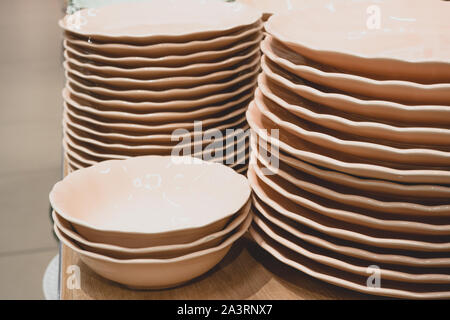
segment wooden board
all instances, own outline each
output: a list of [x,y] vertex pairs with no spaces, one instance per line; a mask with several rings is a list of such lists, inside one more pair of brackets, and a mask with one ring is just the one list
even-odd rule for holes
[[[61,264],[60,297],[64,300],[121,299],[174,299],[210,299],[227,300],[246,299],[281,300],[304,299],[373,299],[374,297],[354,292],[325,283],[282,264],[264,251],[248,238],[244,238],[237,242],[221,263],[208,273],[183,286],[174,289],[155,291],[136,291],[128,289],[98,276],[82,263],[77,254],[65,246],[61,247]],[[73,265],[80,267],[80,289],[69,289],[67,283],[72,272],[68,272]],[[64,163],[64,174],[67,174],[67,164]]]

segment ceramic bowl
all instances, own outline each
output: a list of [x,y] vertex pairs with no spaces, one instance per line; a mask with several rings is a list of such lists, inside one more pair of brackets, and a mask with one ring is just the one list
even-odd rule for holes
[[135,102],[113,99],[103,96],[96,96],[87,90],[82,89],[81,87],[73,86],[69,83],[66,85],[66,89],[69,91],[71,98],[81,104],[90,106],[102,110],[122,111],[125,110],[129,112],[144,113],[169,112],[181,112],[197,110],[202,108],[213,107],[225,104],[253,91],[256,85],[256,79],[253,81],[247,82],[238,87],[233,87],[199,99],[182,100],[178,100],[163,102],[155,102],[147,101]]
[[351,134],[355,134],[385,141],[391,141],[413,145],[437,145],[447,146],[450,138],[450,130],[442,128],[420,127],[409,126],[403,127],[371,121],[371,119],[362,119],[355,117],[353,121],[352,115],[346,113],[342,113],[302,98],[298,95],[285,89],[284,88],[269,81],[266,75],[261,74],[258,80],[258,85],[259,91],[256,95],[257,100],[268,99],[280,107],[290,112],[300,118],[331,129]]
[[262,25],[261,20],[245,29],[239,30],[229,35],[204,40],[176,43],[155,43],[148,45],[138,45],[119,43],[101,43],[78,38],[70,33],[66,33],[65,38],[72,46],[83,49],[84,51],[91,52],[111,57],[118,57],[131,56],[157,58],[180,55],[184,56],[201,52],[212,51],[226,50],[234,46],[244,43],[262,31]]
[[[283,153],[279,151],[278,156],[279,161],[297,170],[319,179],[325,180],[340,186],[353,188],[369,194],[385,195],[387,194],[393,197],[399,197],[412,202],[421,202],[427,199],[432,199],[436,201],[444,201],[450,197],[450,188],[446,186],[427,184],[402,184],[384,180],[362,178],[340,172],[319,167],[303,161]],[[258,144],[252,138],[251,142],[252,150],[264,149],[262,153],[268,155],[271,153],[267,150],[273,149],[270,145],[265,148]],[[262,158],[258,150],[258,159]],[[433,215],[430,211],[428,214]],[[439,217],[441,213],[437,213]]]
[[[307,242],[292,235],[256,215],[254,215],[253,224],[266,234],[271,239],[283,246],[305,257],[329,267],[339,270],[362,276],[367,275],[367,266],[372,263],[370,260],[352,259],[334,252],[312,245]],[[412,268],[408,268],[396,266],[383,266],[380,271],[384,280],[388,280],[402,282],[417,284],[450,284],[450,274],[447,274],[441,270],[436,270],[436,268],[423,268],[419,271]]]
[[56,226],[62,234],[74,242],[84,250],[117,259],[169,259],[208,249],[219,245],[237,229],[244,221],[247,218],[250,211],[251,201],[247,201],[249,202],[237,213],[236,218],[231,221],[224,229],[191,243],[162,246],[158,246],[145,248],[128,248],[105,244],[91,242],[85,239],[73,231],[72,227],[69,222],[65,220],[54,211],[52,215]]
[[191,122],[202,120],[220,115],[236,106],[250,100],[253,96],[253,91],[248,91],[231,99],[225,101],[221,104],[199,108],[182,112],[174,110],[175,111],[157,112],[142,112],[138,113],[127,110],[104,110],[102,106],[100,109],[97,105],[82,99],[75,99],[66,87],[63,91],[63,99],[75,109],[87,115],[89,114],[96,118],[129,122],[145,123],[151,125],[172,122],[182,123],[190,121]]
[[373,4],[367,1],[353,2],[335,2],[331,10],[329,6],[319,6],[311,8],[299,19],[299,12],[293,12],[272,16],[265,26],[267,32],[290,48],[306,57],[325,65],[329,65],[346,72],[374,78],[409,81],[419,83],[450,83],[450,39],[447,31],[450,27],[449,19],[450,7],[444,1],[435,1],[428,3],[418,0],[401,0],[399,1],[384,1],[376,4],[378,12],[382,12],[380,24],[382,28],[367,28],[367,19],[356,19],[348,18],[361,15]]
[[[424,183],[450,185],[450,175],[448,171],[444,170],[435,170],[423,169],[407,170],[391,168],[385,165],[375,164],[371,164],[353,159],[348,159],[337,153],[331,153],[329,149],[319,148],[318,147],[307,143],[293,135],[288,134],[279,130],[279,137],[273,137],[261,119],[254,115],[252,111],[253,109],[249,109],[246,114],[250,127],[259,139],[277,147],[282,151],[294,156],[296,158],[311,163],[315,165],[349,174],[360,177],[379,179],[404,183],[412,183],[419,184]],[[291,143],[295,141],[295,147]]]
[[101,86],[120,88],[120,90],[169,90],[177,88],[192,88],[210,83],[220,82],[220,81],[243,74],[260,63],[260,56],[258,55],[250,61],[244,61],[240,64],[229,69],[208,74],[203,76],[187,77],[166,77],[154,79],[137,79],[113,77],[104,77],[86,72],[68,59],[63,63],[65,70],[79,78]]
[[268,36],[261,44],[261,48],[263,52],[270,60],[288,71],[305,80],[343,92],[345,92],[350,95],[363,96],[370,99],[394,101],[411,105],[429,104],[442,105],[450,105],[450,84],[443,83],[435,84],[421,84],[408,81],[392,80],[378,80],[351,74],[341,72],[331,67],[322,65],[304,57],[283,46],[275,41],[272,37]]
[[315,278],[337,286],[368,294],[408,299],[448,299],[450,296],[450,292],[447,285],[437,285],[433,286],[427,285],[425,289],[418,289],[424,287],[424,285],[401,283],[394,281],[385,280],[383,286],[374,290],[374,288],[367,286],[367,275],[361,276],[339,270],[334,269],[305,257],[281,245],[265,234],[254,225],[249,229],[249,233],[258,245],[282,263]]
[[382,231],[340,221],[317,213],[301,206],[285,197],[274,190],[260,179],[250,166],[248,173],[248,178],[256,197],[253,201],[259,203],[266,210],[270,213],[279,214],[291,220],[311,228],[319,232],[341,239],[374,247],[421,252],[430,252],[444,254],[450,252],[450,242],[445,242],[446,237],[437,237],[421,235],[399,234],[401,233],[382,230]]
[[345,256],[370,261],[384,265],[396,265],[423,268],[435,267],[436,268],[448,268],[450,265],[450,259],[433,253],[425,255],[417,252],[401,250],[394,250],[383,248],[382,249],[340,239],[324,234],[288,219],[278,214],[270,214],[256,201],[253,209],[254,215],[262,217],[274,225],[296,237],[305,241],[315,246],[339,253]]
[[[372,207],[367,210],[361,209],[361,204],[357,207],[346,206],[335,202],[336,194],[342,195],[336,191],[328,189],[329,194],[320,194],[322,197],[315,197],[318,189],[327,189],[320,186],[315,186],[298,180],[280,169],[276,175],[266,176],[258,165],[252,165],[251,169],[258,177],[262,181],[275,192],[281,195],[302,207],[306,208],[319,214],[341,221],[382,231],[391,231],[399,233],[403,233],[436,236],[440,235],[444,237],[450,235],[450,225],[446,224],[433,224],[414,221],[414,219],[407,216],[395,215],[390,216],[381,214],[377,216]],[[395,205],[417,209],[420,207],[426,207],[421,213],[423,217],[426,217],[426,209],[432,209],[425,206],[401,203],[378,202],[379,208],[384,206],[386,211]],[[439,209],[447,209],[446,215],[448,216],[448,205]],[[352,198],[352,196],[345,194],[344,199]],[[377,202],[372,199],[366,199],[371,203]],[[270,170],[270,167],[262,167]]]
[[258,109],[254,111],[256,116],[261,116],[270,119],[275,125],[299,137],[304,140],[322,147],[332,149],[336,152],[342,152],[358,158],[385,162],[390,163],[397,163],[406,167],[418,166],[427,167],[440,167],[444,168],[450,164],[450,152],[432,149],[433,148],[402,148],[385,144],[381,144],[377,139],[369,139],[352,135],[347,135],[306,122],[300,124],[294,124],[289,121],[289,115],[284,115],[272,113],[268,107],[256,99],[253,108]]
[[[50,194],[50,201],[55,211],[74,226],[75,230],[82,236],[92,242],[106,243],[133,248],[151,246],[190,243],[222,229],[245,204],[250,196],[250,189],[246,179],[226,166],[188,157],[179,157],[146,156],[132,158],[122,161],[113,160],[100,163],[86,169],[74,172],[55,185]],[[217,185],[217,181],[224,182]]]
[[[193,142],[196,137],[204,136],[203,129],[208,132],[221,131],[225,138],[226,130],[231,130],[230,125],[240,125],[242,122],[227,121],[226,117],[221,123],[215,127],[203,127],[203,123],[202,121],[201,131],[181,131],[175,134],[169,133],[158,133],[157,131],[150,134],[133,134],[133,131],[129,132],[117,133],[103,126],[93,123],[93,121],[84,121],[80,119],[83,117],[71,116],[68,111],[63,114],[64,125],[70,127],[68,128],[82,136],[88,135],[89,137],[100,141],[112,143],[127,143],[132,145],[140,143],[145,144],[175,145],[182,139],[186,138]],[[236,129],[248,130],[238,126]],[[183,128],[184,123],[180,123],[180,128]],[[187,126],[188,129],[196,129],[190,126]],[[162,123],[161,125],[155,127],[163,127]]]
[[60,240],[67,246],[79,254],[81,260],[96,273],[105,278],[135,289],[160,289],[178,286],[191,280],[203,274],[211,269],[220,262],[227,253],[235,241],[244,235],[251,223],[252,215],[249,215],[244,223],[234,233],[218,246],[179,257],[170,259],[134,259],[130,260],[114,259],[95,253],[83,250],[69,239],[61,234],[57,227],[54,228],[55,232]]
[[228,78],[216,83],[202,85],[192,88],[171,89],[166,91],[162,90],[157,91],[132,89],[128,90],[119,90],[107,87],[99,86],[91,82],[89,82],[77,76],[68,70],[66,70],[66,77],[70,85],[78,87],[94,95],[104,96],[110,99],[114,99],[140,102],[144,101],[161,102],[167,102],[175,100],[187,100],[200,99],[210,95],[216,94],[224,90],[228,90],[236,86],[244,85],[255,80],[257,75],[259,72],[259,66],[251,68],[246,72],[238,76]]
[[[194,157],[221,163],[226,163],[232,167],[236,165],[243,164],[249,155],[248,152],[249,144],[246,136],[231,134],[227,136],[221,141],[216,141],[212,142],[208,140],[196,142],[170,147],[165,146],[151,145],[135,150],[114,145],[102,147],[98,145],[88,144],[73,138],[64,131],[63,144],[66,152],[80,164],[87,166],[91,166],[98,162],[112,159],[123,160],[133,156],[152,154],[157,155],[191,155]],[[211,152],[215,151],[214,157]]]
[[206,117],[192,121],[174,122],[150,123],[146,124],[146,121],[136,121],[125,119],[106,119],[100,116],[85,113],[77,109],[68,103],[64,103],[67,114],[69,119],[74,122],[83,123],[90,126],[95,127],[106,132],[113,132],[139,135],[162,134],[160,133],[170,134],[177,129],[194,130],[196,126],[201,126],[204,130],[223,126],[235,122],[242,117],[246,110],[249,102],[247,99],[235,105],[229,107],[229,113],[223,112],[211,117]]
[[[60,26],[65,30],[80,36],[89,38],[96,41],[112,42],[117,41],[134,44],[143,44],[167,42],[173,42],[177,43],[198,40],[204,40],[231,34],[243,28],[254,24],[261,18],[261,14],[252,8],[241,4],[226,3],[222,1],[182,0],[157,0],[149,2],[138,2],[113,4],[93,9],[84,9],[72,15],[65,16],[60,22]],[[110,21],[115,21],[113,28]]]
[[[269,82],[279,86],[284,89],[312,102],[338,112],[343,112],[375,120],[379,122],[388,123],[394,122],[406,126],[414,126],[433,127],[449,128],[450,123],[448,119],[450,113],[448,106],[428,105],[420,105],[411,106],[383,100],[366,100],[348,95],[322,87],[316,85],[299,79],[295,83],[271,71],[267,71],[264,76]],[[286,72],[285,75],[289,76]]]
[[192,76],[205,74],[209,72],[220,70],[231,66],[248,58],[260,50],[258,41],[252,41],[250,45],[243,43],[227,50],[202,52],[185,55],[175,55],[158,58],[141,57],[137,56],[125,57],[110,57],[101,55],[84,50],[64,40],[63,45],[68,56],[76,60],[85,68],[101,75],[110,76],[128,76],[131,74],[138,78],[147,77],[188,75]]

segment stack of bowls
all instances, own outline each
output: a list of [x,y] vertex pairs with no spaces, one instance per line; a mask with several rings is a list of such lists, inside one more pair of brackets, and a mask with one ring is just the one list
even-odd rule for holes
[[62,19],[60,25],[65,30],[64,51],[65,60],[64,64],[67,81],[63,94],[65,104],[64,111],[64,145],[71,170],[83,168],[104,160],[119,159],[143,155],[192,155],[213,161],[226,163],[239,171],[246,171],[248,142],[243,134],[248,128],[245,118],[245,112],[253,96],[257,75],[260,70],[260,55],[259,46],[262,35],[261,13],[244,5],[227,3],[219,0],[206,1],[198,0],[155,0],[146,2],[118,3],[94,9],[84,9]]
[[67,246],[79,254],[82,261],[95,272],[108,279],[133,288],[150,289],[173,287],[186,282],[210,270],[224,257],[234,242],[246,232],[251,222],[250,187],[246,178],[225,165],[187,157],[155,156],[144,156],[121,160],[110,160],[71,173],[62,181],[56,184],[50,194],[50,200],[53,208],[54,230],[59,239]]
[[[408,298],[450,298],[450,18],[450,4],[439,1],[377,1],[373,7],[369,1],[339,1],[325,7],[318,6],[304,11],[272,16],[265,25],[268,35],[262,44],[262,73],[258,80],[258,88],[247,115],[250,126],[256,132],[248,177],[254,191],[255,217],[251,232],[257,242],[280,261],[319,279],[354,290],[377,295]],[[367,28],[373,23],[377,26],[376,13],[381,13],[379,28]]]

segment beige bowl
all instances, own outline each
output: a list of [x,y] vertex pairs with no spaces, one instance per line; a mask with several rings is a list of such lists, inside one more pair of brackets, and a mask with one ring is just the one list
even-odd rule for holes
[[200,108],[181,112],[179,111],[154,112],[136,113],[126,109],[122,110],[105,110],[101,107],[84,99],[79,99],[75,100],[73,96],[66,87],[63,91],[63,99],[72,107],[85,115],[92,115],[92,117],[99,119],[105,119],[109,121],[117,121],[141,123],[152,125],[174,122],[179,123],[193,122],[219,116],[225,112],[240,104],[251,100],[253,96],[253,92],[249,91],[215,106],[207,106]]
[[[91,115],[81,112],[69,104],[65,103],[65,110],[67,114],[67,118],[72,122],[86,124],[84,126],[95,127],[100,131],[140,136],[144,135],[165,134],[171,134],[178,129],[182,129],[191,131],[195,129],[196,125],[195,121],[171,122],[171,121],[153,124],[145,124],[145,121],[134,121],[125,119],[111,120],[102,118],[98,116]],[[228,113],[223,112],[214,116],[209,117],[205,117],[197,120],[201,122],[201,129],[207,130],[208,129],[226,126],[231,127],[230,124],[235,125],[238,120],[243,117],[249,103],[249,99],[232,106],[228,109]]]
[[[353,114],[343,113],[337,112],[331,109],[302,98],[293,92],[276,85],[269,81],[265,75],[261,74],[258,80],[260,93],[256,99],[268,99],[275,104],[301,118],[319,125],[335,130],[351,134],[357,133],[358,135],[370,138],[409,144],[414,145],[440,145],[447,146],[450,139],[450,130],[442,128],[422,127],[409,126],[405,127],[397,126],[376,122],[370,119],[363,119],[355,117],[357,121],[353,121]],[[432,126],[431,122],[427,125]]]
[[[276,175],[265,176],[259,165],[252,165],[251,169],[261,181],[277,193],[303,207],[325,216],[338,220],[383,231],[391,231],[401,233],[407,233],[415,235],[428,235],[435,236],[440,235],[444,237],[450,235],[450,225],[442,224],[432,224],[416,221],[412,218],[405,215],[401,215],[393,214],[387,218],[377,217],[377,213],[374,208],[377,204],[383,211],[408,210],[415,210],[414,215],[421,215],[426,221],[427,211],[433,211],[430,209],[441,209],[434,211],[441,212],[442,210],[444,216],[449,216],[450,212],[448,205],[432,207],[402,202],[394,203],[380,201],[365,197],[361,197],[367,201],[367,208],[364,208],[365,204],[362,200],[353,207],[345,206],[344,201],[351,202],[357,202],[358,196],[340,193],[336,191],[296,179],[280,169]],[[339,201],[338,195],[344,199],[340,202],[336,202]],[[321,198],[314,197],[314,194],[318,194]],[[266,169],[273,170],[270,166]],[[360,208],[356,207],[358,204]]]
[[389,284],[376,289],[367,286],[367,275],[361,276],[335,269],[330,269],[329,267],[305,257],[279,244],[261,231],[252,226],[249,230],[250,235],[257,243],[260,246],[274,257],[286,265],[298,270],[318,279],[338,286],[368,294],[408,299],[450,299],[450,291],[448,291],[448,285],[438,286],[432,289],[421,289],[423,285],[411,284],[395,282],[386,280]]
[[281,76],[279,71],[283,69],[278,68],[277,73],[267,70],[264,74],[263,79],[297,95],[314,103],[341,112],[365,117],[386,123],[390,123],[394,122],[408,126],[418,126],[442,128],[447,128],[450,124],[450,107],[443,105],[434,105],[428,104],[411,106],[384,100],[367,100],[349,95],[307,82],[296,78],[296,82],[290,81],[286,72]]
[[196,76],[164,77],[152,79],[138,79],[119,77],[103,77],[91,72],[87,72],[73,63],[71,59],[67,60],[63,63],[64,68],[77,77],[101,86],[116,88],[123,90],[167,90],[185,88],[192,88],[199,86],[217,82],[244,74],[253,67],[259,65],[260,59],[260,53],[248,60],[245,60],[237,65],[227,69],[200,76]]
[[245,206],[236,214],[236,216],[224,229],[191,243],[160,246],[141,248],[128,248],[106,244],[92,242],[85,239],[75,232],[69,222],[65,220],[55,212],[52,214],[54,222],[61,233],[65,236],[73,241],[84,250],[95,253],[118,259],[169,259],[218,246],[242,224],[249,214],[251,205],[250,199]]
[[196,40],[204,40],[231,34],[246,27],[253,25],[261,19],[261,13],[251,7],[220,1],[186,0],[155,0],[148,2],[137,2],[112,4],[92,9],[84,9],[72,15],[66,15],[59,23],[62,28],[81,37],[89,38],[95,41],[108,42],[120,41],[126,43],[143,45],[144,44],[172,42],[177,43],[184,43]]
[[443,83],[429,84],[421,84],[408,81],[392,80],[378,80],[340,72],[328,66],[321,65],[294,52],[284,47],[269,35],[262,43],[261,48],[264,54],[272,61],[281,67],[305,80],[344,92],[350,95],[358,95],[377,100],[387,100],[416,105],[419,104],[437,104],[450,105],[450,84]]
[[237,231],[218,246],[179,257],[170,259],[147,259],[125,260],[114,259],[98,254],[83,250],[66,237],[63,236],[56,226],[54,228],[55,232],[60,240],[70,248],[79,254],[82,261],[95,272],[105,278],[122,284],[132,288],[141,289],[159,289],[172,287],[180,285],[197,277],[208,271],[218,264],[227,253],[234,242],[240,238],[247,230],[251,223],[252,219],[251,213]]
[[385,1],[377,3],[378,12],[388,12],[388,18],[382,18],[381,27],[368,30],[367,19],[352,19],[367,11],[368,5],[367,1],[337,1],[333,3],[333,11],[329,6],[311,7],[299,20],[298,13],[292,12],[272,16],[265,25],[266,31],[291,49],[317,62],[335,67],[346,72],[375,78],[403,80],[421,83],[450,83],[450,51],[448,30],[450,29],[450,8],[446,2],[442,1],[425,2],[421,1],[398,0],[396,1]]
[[221,105],[239,97],[247,93],[252,92],[256,84],[256,79],[253,81],[247,82],[236,88],[230,88],[205,97],[198,99],[175,100],[166,102],[151,102],[147,101],[135,102],[110,99],[106,97],[93,95],[93,93],[78,86],[74,86],[69,83],[65,86],[73,99],[80,103],[87,104],[100,110],[112,110],[121,111],[126,110],[130,112],[146,113],[159,112],[182,112],[196,110],[205,107],[209,107]]
[[[280,152],[278,156],[280,163],[284,163],[290,167],[314,177],[339,185],[360,190],[369,194],[389,195],[393,197],[401,197],[404,199],[412,199],[419,202],[424,199],[432,199],[442,201],[450,198],[450,187],[446,186],[427,184],[402,184],[384,180],[362,178],[336,171],[318,167]],[[264,147],[259,145],[252,138],[251,143],[252,150],[258,150]],[[263,153],[268,155],[271,147],[269,144],[269,147],[265,147]],[[436,215],[440,216],[442,212],[437,212]],[[428,212],[428,215],[433,215],[433,212]],[[259,151],[258,158],[261,158]]]
[[119,43],[102,43],[84,40],[77,37],[70,33],[66,33],[65,37],[69,43],[85,50],[89,52],[93,52],[107,56],[129,56],[157,58],[178,55],[187,55],[207,51],[212,51],[225,50],[245,42],[252,38],[255,34],[260,33],[262,29],[262,24],[260,20],[246,28],[222,37],[216,37],[211,39],[194,41],[177,43],[156,43],[148,45],[138,45]]
[[405,234],[383,230],[377,230],[333,219],[308,209],[288,199],[282,194],[276,192],[259,178],[250,167],[248,173],[249,180],[255,195],[254,202],[271,214],[279,214],[291,220],[328,235],[357,243],[375,247],[420,252],[432,252],[436,254],[442,254],[446,255],[450,250],[450,242],[441,242],[447,240],[449,237],[435,237],[431,236]]
[[[433,168],[447,170],[450,163],[450,152],[432,149],[433,148],[400,148],[378,143],[379,141],[375,140],[367,141],[362,137],[360,142],[357,136],[343,136],[336,132],[304,121],[300,123],[295,124],[289,121],[285,115],[272,113],[267,106],[256,99],[254,105],[249,106],[249,112],[251,112],[257,117],[261,117],[264,122],[274,124],[270,129],[281,128],[281,130],[293,135],[307,142],[330,150],[330,153],[340,153],[365,163],[385,163],[397,168],[415,169],[418,168]],[[295,147],[300,149],[300,145]]]
[[191,88],[171,89],[166,91],[162,90],[157,91],[143,90],[119,90],[112,88],[102,87],[87,81],[66,70],[66,78],[68,79],[69,85],[80,88],[94,95],[104,96],[113,99],[142,102],[143,101],[164,102],[168,102],[172,100],[187,100],[200,99],[210,95],[216,94],[222,91],[240,86],[256,80],[256,77],[259,72],[259,66],[254,67],[249,69],[244,73],[238,76],[229,78],[216,83],[207,84]]
[[[196,152],[195,147],[189,145],[186,149],[193,152],[192,157],[200,158],[206,160],[226,164],[231,167],[234,168],[242,164],[246,164],[249,157],[249,143],[245,141],[246,137],[242,137],[236,141],[226,145],[222,148],[215,149],[216,153],[214,157],[212,157],[207,147]],[[108,150],[96,150],[96,148],[88,148],[71,139],[69,135],[65,135],[63,139],[63,146],[71,161],[73,160],[77,166],[77,168],[91,166],[103,161],[112,159],[123,160],[130,158],[130,155],[108,153]],[[180,152],[176,155],[188,155],[185,147],[184,148],[174,151],[174,149],[162,150],[155,147],[151,150],[153,154],[166,155],[172,155],[172,152]],[[98,153],[101,151],[105,151],[105,153]]]
[[420,257],[420,253],[409,251],[390,250],[385,248],[379,249],[369,246],[343,240],[318,232],[312,229],[294,222],[280,215],[275,215],[271,214],[256,202],[253,208],[254,216],[259,215],[271,222],[271,223],[288,232],[292,235],[309,243],[315,246],[339,253],[346,256],[364,260],[368,260],[383,265],[396,265],[409,266],[421,268],[427,268],[431,267],[440,268],[450,268],[450,258],[441,257],[439,253],[432,255],[425,256]]
[[207,53],[211,51],[177,56],[169,56],[162,58],[134,57],[109,57],[85,51],[81,48],[74,46],[65,39],[63,44],[66,51],[70,57],[78,61],[82,66],[96,74],[107,76],[130,76],[130,74],[137,78],[144,78],[162,76],[178,76],[182,75],[189,76],[203,75],[212,72],[225,69],[234,65],[252,56],[260,51],[259,42],[256,42],[246,49],[244,45],[239,44],[241,51],[235,52],[232,49],[232,55],[228,56],[216,53],[211,55]]
[[[363,276],[367,276],[367,266],[371,264],[371,260],[348,259],[348,257],[313,246],[299,238],[294,236],[264,220],[255,214],[253,224],[261,230],[272,239],[284,247],[288,248],[301,255],[317,262],[335,269]],[[425,268],[423,266],[419,272],[417,270],[398,266],[382,266],[380,272],[384,280],[388,280],[418,284],[450,284],[450,274],[442,270],[437,271],[435,268]]]
[[359,161],[351,161],[343,157],[341,153],[330,152],[330,149],[320,148],[307,144],[302,140],[293,135],[280,131],[279,139],[272,136],[266,124],[262,122],[260,117],[255,117],[252,112],[247,111],[247,119],[251,128],[256,134],[258,139],[277,147],[281,150],[301,160],[326,168],[350,174],[359,177],[379,179],[404,183],[412,183],[419,184],[424,183],[450,185],[450,172],[445,170],[433,170],[425,169],[407,170],[392,168],[385,165],[362,163]]
[[238,174],[232,169],[221,164],[207,162],[189,157],[145,156],[132,158],[122,161],[114,160],[106,161],[68,175],[65,179],[54,186],[50,194],[50,201],[55,211],[72,224],[77,232],[85,238],[94,242],[113,244],[130,248],[189,243],[222,229],[245,204],[250,196],[250,188],[246,178]]

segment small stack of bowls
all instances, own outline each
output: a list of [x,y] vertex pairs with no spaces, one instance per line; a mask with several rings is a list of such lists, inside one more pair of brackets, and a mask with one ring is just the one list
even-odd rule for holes
[[330,1],[326,6],[311,6],[307,10],[271,16],[265,26],[268,35],[262,44],[262,73],[259,79],[254,101],[247,114],[248,122],[256,134],[252,142],[253,150],[248,176],[254,192],[255,217],[251,232],[256,241],[266,250],[282,262],[319,279],[354,290],[377,295],[407,298],[450,298],[450,18],[450,4],[440,1],[401,0],[389,1]]
[[64,102],[64,144],[70,168],[74,170],[92,165],[100,161],[144,155],[175,155],[194,156],[213,161],[225,163],[240,171],[245,171],[248,164],[248,142],[245,138],[248,128],[245,118],[245,112],[253,96],[257,75],[260,70],[260,56],[259,45],[262,38],[261,13],[247,6],[216,0],[209,1],[195,0],[155,0],[146,2],[119,3],[92,9],[83,9],[62,19],[60,23],[65,32],[64,46],[66,86],[63,92]]
[[225,165],[187,157],[157,156],[144,156],[121,160],[109,160],[71,173],[62,181],[56,184],[50,194],[50,200],[53,208],[54,230],[61,242],[79,254],[81,260],[96,273],[105,278],[132,288],[143,289],[157,289],[177,286],[201,275],[217,265],[237,240],[247,231],[252,219],[250,194],[251,190],[246,178]]

